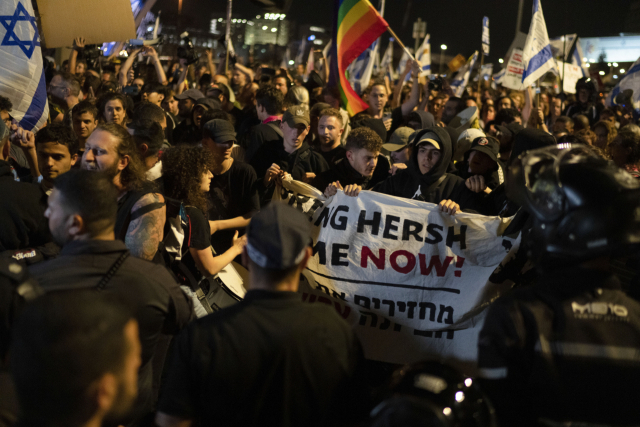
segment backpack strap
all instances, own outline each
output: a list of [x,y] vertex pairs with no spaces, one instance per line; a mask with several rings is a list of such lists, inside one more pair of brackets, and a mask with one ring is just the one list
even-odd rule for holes
[[278,125],[277,125],[273,122],[268,122],[266,125],[270,127],[277,133],[279,137],[283,139],[284,137],[282,130],[280,129]]
[[165,203],[157,202],[156,203],[152,203],[144,206],[131,213],[130,219],[130,223],[131,222],[137,219],[146,214],[155,210],[160,209],[165,206]]

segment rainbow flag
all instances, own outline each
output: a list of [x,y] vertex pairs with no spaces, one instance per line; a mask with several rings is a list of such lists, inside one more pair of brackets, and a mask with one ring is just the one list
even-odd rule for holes
[[345,73],[348,66],[382,34],[386,31],[388,25],[368,0],[336,0],[336,19],[334,25],[334,45],[332,49],[335,53],[334,57],[338,61],[332,61],[330,85],[337,85],[339,89],[341,98],[347,112],[352,116],[367,109],[368,105],[357,95],[349,83]]

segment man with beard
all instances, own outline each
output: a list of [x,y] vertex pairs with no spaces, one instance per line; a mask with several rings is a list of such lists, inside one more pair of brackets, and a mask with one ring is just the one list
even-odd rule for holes
[[98,295],[83,292],[59,294],[41,298],[28,305],[17,322],[11,352],[11,369],[19,402],[22,410],[19,425],[57,425],[98,426],[105,422],[121,422],[132,407],[137,395],[137,371],[140,364],[140,341],[138,337],[139,324],[122,305]]
[[330,166],[336,161],[340,160],[345,154],[345,149],[341,144],[341,139],[344,129],[342,116],[339,110],[331,108],[327,108],[321,112],[317,131],[320,144],[316,149]]
[[81,167],[88,170],[103,171],[112,181],[119,193],[117,218],[115,226],[115,234],[116,238],[123,241],[134,256],[149,260],[154,259],[159,245],[163,238],[163,231],[166,218],[166,209],[162,195],[156,193],[155,186],[144,178],[145,170],[132,137],[125,128],[113,123],[106,123],[98,126],[87,141],[82,159]]
[[356,185],[365,191],[371,187],[370,180],[376,167],[383,142],[376,132],[366,127],[361,127],[352,131],[347,139],[345,156],[331,165],[330,169],[320,174],[312,181],[311,185],[324,192],[327,197],[334,195],[339,188],[350,194]]
[[[59,256],[53,260],[33,265],[29,271],[47,293],[64,292],[80,292],[84,289],[102,292],[105,298],[110,295],[123,300],[133,309],[140,328],[139,333],[142,345],[142,357],[138,383],[140,391],[137,408],[138,416],[152,409],[153,401],[152,385],[154,376],[153,363],[154,357],[164,357],[157,348],[161,333],[172,334],[177,332],[191,319],[192,311],[188,298],[165,268],[159,265],[134,257],[123,243],[115,239],[114,227],[116,220],[118,191],[106,174],[75,169],[57,178],[45,212],[55,242],[63,248]],[[79,306],[65,306],[65,311],[77,311]],[[64,370],[59,374],[70,376],[70,370]],[[154,372],[158,378],[161,372]]]
[[215,163],[210,170],[214,176],[211,181],[209,193],[211,204],[209,212],[209,221],[212,237],[212,246],[217,254],[222,254],[232,246],[235,229],[242,231],[248,224],[252,215],[259,210],[260,206],[256,186],[257,177],[255,171],[250,165],[233,159],[231,155],[236,136],[233,126],[228,120],[216,119],[207,122],[203,127],[202,144],[214,154]]

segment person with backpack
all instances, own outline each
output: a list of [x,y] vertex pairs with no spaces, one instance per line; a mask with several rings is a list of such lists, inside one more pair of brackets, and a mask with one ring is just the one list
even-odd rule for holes
[[235,257],[240,255],[246,243],[246,237],[238,237],[238,231],[235,231],[232,245],[229,249],[217,256],[213,255],[211,244],[211,228],[208,220],[206,195],[209,191],[213,175],[210,171],[210,167],[214,162],[214,156],[208,148],[201,147],[179,146],[166,151],[163,155],[163,178],[166,197],[171,201],[176,200],[182,203],[184,214],[182,219],[185,226],[183,230],[185,238],[181,250],[181,261],[191,274],[197,283],[206,277],[215,275],[227,265],[232,262]]

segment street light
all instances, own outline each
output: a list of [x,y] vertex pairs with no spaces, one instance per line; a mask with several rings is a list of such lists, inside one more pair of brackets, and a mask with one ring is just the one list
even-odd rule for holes
[[620,69],[619,71],[622,75],[623,73],[624,75],[625,71],[624,69]]
[[614,62],[613,65],[614,67],[618,67],[618,63]]
[[439,74],[442,75],[442,70],[444,59],[444,51],[448,50],[447,49],[447,45],[443,44],[439,47],[441,47],[440,66]]
[[504,61],[501,57],[498,61],[500,64],[504,63]]

